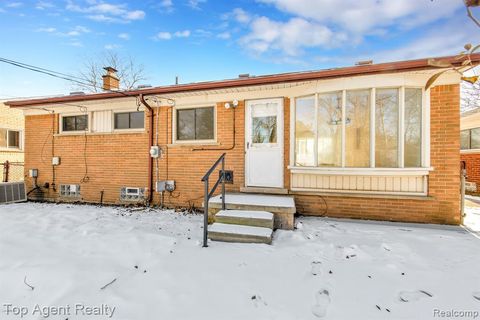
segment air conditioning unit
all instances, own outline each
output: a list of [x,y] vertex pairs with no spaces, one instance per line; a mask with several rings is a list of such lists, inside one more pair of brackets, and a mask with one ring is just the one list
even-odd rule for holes
[[27,197],[24,182],[6,182],[4,183],[0,183],[0,203],[10,203],[26,201]]

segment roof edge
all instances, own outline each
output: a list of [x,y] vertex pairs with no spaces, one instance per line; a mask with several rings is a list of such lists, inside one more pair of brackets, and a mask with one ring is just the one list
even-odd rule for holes
[[[314,71],[297,72],[258,76],[240,79],[240,78],[224,80],[154,87],[147,89],[140,89],[127,91],[98,93],[78,96],[67,96],[33,99],[7,101],[3,103],[11,107],[21,107],[50,104],[73,102],[78,102],[127,97],[134,97],[140,95],[166,94],[182,92],[237,87],[271,84],[286,82],[305,81],[365,75],[373,74],[402,72],[436,68],[428,64],[429,59],[445,60],[457,66],[467,59],[458,59],[458,56],[445,56],[443,57],[437,57],[382,63],[376,64],[344,67]],[[480,53],[470,55],[471,62],[480,62]]]

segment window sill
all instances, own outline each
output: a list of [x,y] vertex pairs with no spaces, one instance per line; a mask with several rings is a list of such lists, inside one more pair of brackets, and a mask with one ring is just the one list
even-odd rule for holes
[[465,150],[461,150],[460,153],[463,154],[471,154],[480,153],[480,149],[463,149]]
[[214,142],[205,142],[201,141],[195,142],[196,141],[192,141],[188,142],[176,142],[172,144],[167,145],[167,147],[171,148],[172,147],[190,147],[209,146],[220,146],[221,144],[217,142],[213,141]]
[[320,191],[304,190],[300,189],[292,188],[289,194],[296,195],[322,196],[329,197],[347,197],[356,198],[387,199],[411,200],[428,201],[435,200],[435,198],[424,194],[414,193],[406,193],[384,192],[366,192],[358,191],[354,192],[336,191]]
[[18,153],[22,153],[25,152],[21,149],[17,148],[5,148],[1,147],[0,150],[0,152]]
[[406,176],[410,175],[414,176],[423,175],[428,175],[430,171],[435,170],[431,167],[427,168],[331,168],[311,167],[307,167],[287,166],[291,173],[308,174],[314,174],[337,175],[350,175],[381,176]]
[[[104,135],[114,135],[121,134],[119,135],[126,134],[143,134],[147,131],[143,130],[120,130],[118,131],[116,130],[112,132],[87,132],[86,134],[87,136]],[[85,132],[77,132],[73,133],[60,133],[53,135],[56,137],[78,136],[82,136],[85,135]]]

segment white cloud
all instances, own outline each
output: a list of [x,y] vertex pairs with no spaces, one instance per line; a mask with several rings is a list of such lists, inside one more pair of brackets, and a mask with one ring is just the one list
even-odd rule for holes
[[39,10],[43,10],[55,7],[55,5],[53,3],[45,1],[38,1],[35,6],[35,8]]
[[159,32],[155,37],[155,39],[160,40],[170,40],[172,38],[172,34],[169,32]]
[[145,15],[145,12],[141,10],[134,10],[136,11],[131,11],[126,13],[124,16],[125,19],[130,20],[140,20],[144,19]]
[[355,34],[362,35],[372,32],[376,29],[390,26],[402,28],[411,28],[426,24],[439,19],[452,16],[457,9],[463,7],[462,1],[441,1],[413,0],[409,1],[405,0],[401,1],[385,0],[345,0],[341,1],[335,0],[256,0],[260,2],[274,5],[278,9],[290,14],[325,24],[333,24],[343,29]]
[[191,33],[190,30],[184,30],[182,31],[178,31],[174,33],[175,38],[176,37],[183,38],[189,37]]
[[83,47],[83,44],[79,41],[73,41],[67,44],[74,47]]
[[120,48],[121,46],[117,44],[106,44],[104,47],[104,49],[109,50],[114,50]]
[[9,2],[11,3],[7,3],[5,6],[5,7],[10,8],[17,8],[23,6],[23,3],[21,2]]
[[62,33],[60,34],[65,36],[72,37],[76,37],[86,33],[89,33],[90,31],[91,30],[83,26],[76,26],[71,30],[65,33]]
[[47,27],[43,28],[39,28],[34,31],[39,32],[52,33],[56,31],[56,28],[52,27]]
[[205,3],[208,1],[206,0],[189,0],[188,2],[188,6],[192,8],[193,9],[199,10],[200,8],[200,4]]
[[231,36],[230,32],[226,32],[228,31],[220,33],[217,36],[218,38],[226,40],[226,39],[230,39],[231,37]]
[[317,47],[333,47],[345,41],[347,37],[342,33],[335,33],[326,26],[316,23],[310,22],[301,18],[293,18],[285,22],[275,21],[265,17],[260,17],[253,19],[250,28],[250,32],[245,36],[240,39],[240,43],[248,50],[256,54],[261,54],[271,50],[276,50],[280,51],[288,56],[296,56],[301,54],[304,48]]
[[191,33],[191,31],[189,30],[185,30],[181,31],[177,31],[172,33],[163,31],[156,34],[153,38],[155,40],[169,40],[173,38],[186,38],[190,37]]
[[120,33],[119,35],[118,33],[118,38],[125,40],[129,40],[130,39],[130,35],[127,33]]
[[101,2],[96,0],[89,0],[87,6],[83,6],[77,5],[73,0],[68,0],[67,4],[66,9],[73,12],[77,12],[86,14],[86,17],[92,20],[100,22],[115,23],[127,23],[131,21],[144,19],[145,15],[146,15],[144,11],[140,10],[129,10],[126,4],[113,4],[105,2]]
[[235,8],[232,12],[233,16],[237,22],[244,23],[249,23],[252,19],[252,18],[249,13],[240,8]]
[[172,12],[174,8],[174,6],[172,0],[163,0],[158,4],[157,8],[158,7],[167,12]]

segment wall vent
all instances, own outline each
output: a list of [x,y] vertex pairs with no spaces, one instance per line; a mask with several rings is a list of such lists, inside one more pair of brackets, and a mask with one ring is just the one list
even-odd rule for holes
[[61,184],[60,187],[60,196],[65,197],[80,197],[80,185],[73,184],[71,185],[65,184]]
[[143,201],[145,198],[145,188],[131,187],[122,187],[120,193],[120,200],[125,201]]
[[0,203],[12,203],[17,202],[26,201],[27,199],[24,182],[7,182],[3,183],[0,183]]

